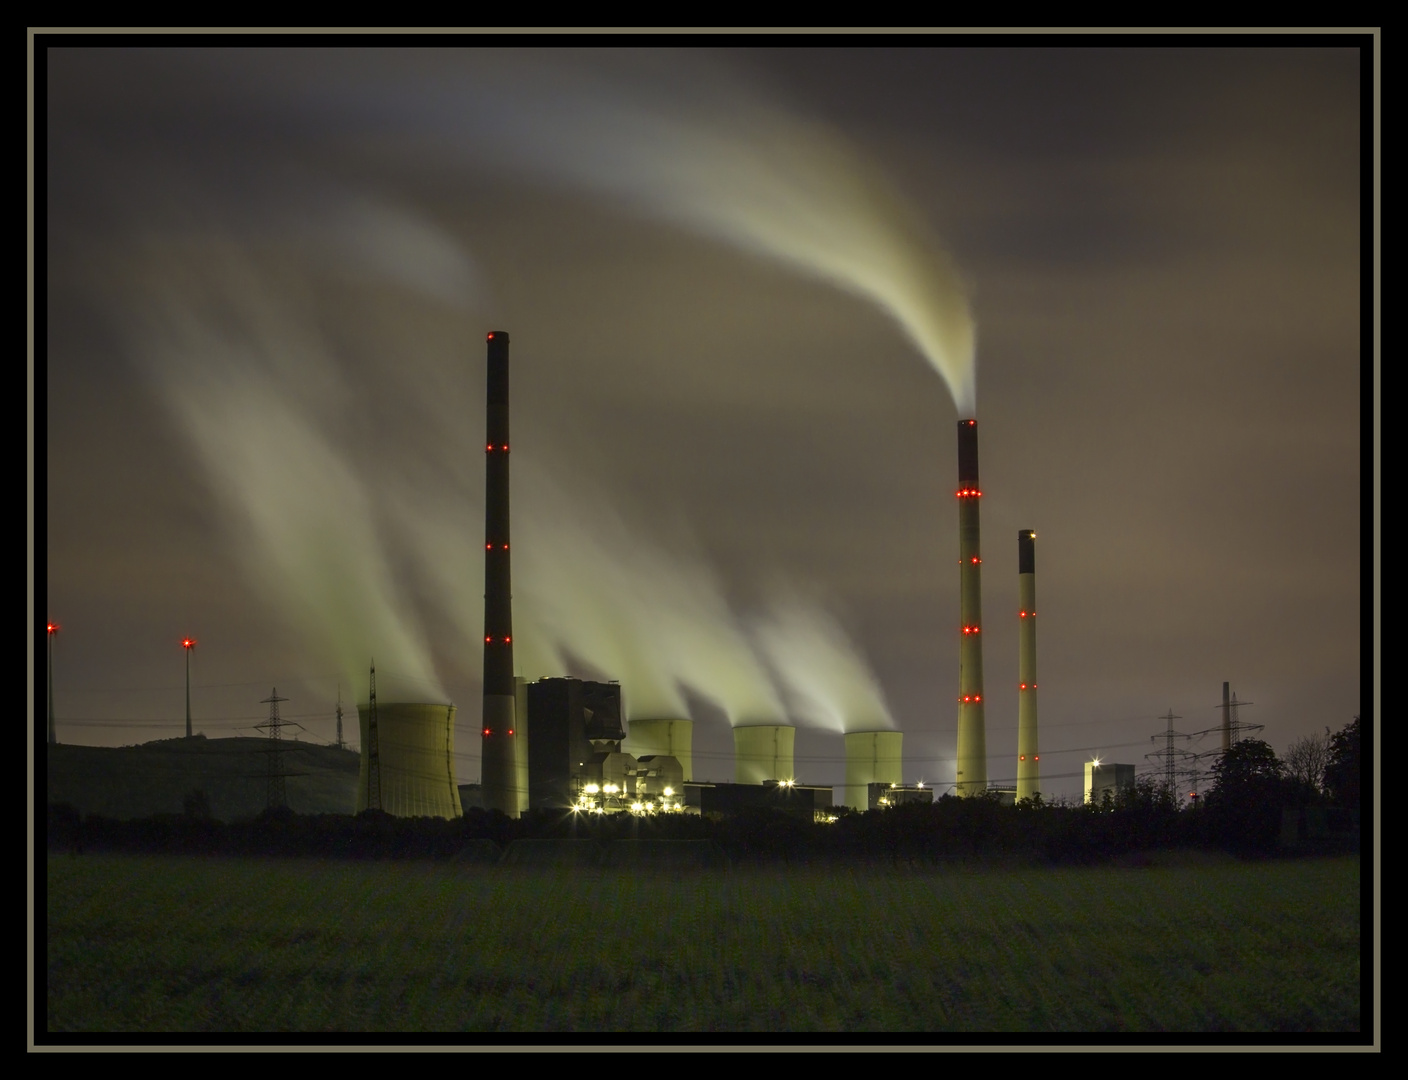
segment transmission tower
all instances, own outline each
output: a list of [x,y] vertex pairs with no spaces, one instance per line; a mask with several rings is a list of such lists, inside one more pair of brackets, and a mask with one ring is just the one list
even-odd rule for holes
[[340,695],[340,682],[338,688],[338,699],[336,709],[337,733],[337,744],[338,749],[345,749],[345,745],[343,735],[343,727],[342,723],[343,717]]
[[379,759],[375,670],[374,660],[371,666],[367,757],[368,755],[368,788],[366,810],[382,810]]
[[1174,715],[1171,709],[1167,715],[1159,718],[1167,721],[1166,731],[1159,735],[1151,736],[1151,741],[1156,741],[1162,738],[1166,743],[1165,748],[1145,755],[1147,759],[1162,760],[1165,779],[1165,787],[1170,797],[1177,801],[1179,797],[1177,783],[1180,772],[1187,772],[1186,768],[1181,770],[1177,767],[1181,763],[1186,763],[1189,759],[1196,760],[1196,755],[1187,750],[1175,748],[1173,743],[1176,738],[1189,739],[1189,735],[1174,730],[1172,724],[1174,720],[1182,718]]
[[263,699],[261,703],[270,704],[270,715],[267,721],[254,727],[258,730],[268,730],[269,747],[265,750],[268,756],[266,807],[272,809],[287,806],[285,778],[291,775],[303,775],[287,773],[283,768],[282,757],[285,748],[282,743],[281,730],[285,727],[302,727],[297,724],[281,720],[277,704],[289,700],[278,696],[275,688],[268,699]]

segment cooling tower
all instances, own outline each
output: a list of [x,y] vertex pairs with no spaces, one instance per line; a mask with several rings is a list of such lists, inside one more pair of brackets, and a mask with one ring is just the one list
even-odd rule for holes
[[[462,813],[454,767],[454,727],[455,709],[454,705],[414,703],[389,703],[377,701],[377,719],[381,809],[394,816],[456,818]],[[358,705],[362,748],[356,811],[367,809],[369,776],[369,704]]]
[[959,795],[978,795],[987,788],[981,625],[981,573],[979,511],[980,498],[976,420],[968,419],[958,422],[959,512],[961,633],[960,638],[960,680],[956,764],[956,790]]
[[790,726],[747,726],[733,728],[735,747],[735,782],[741,784],[760,784],[767,780],[794,780],[794,754],[795,728]]
[[902,785],[902,732],[887,730],[845,734],[846,770],[843,804],[861,810],[867,809],[869,804],[868,785],[874,783]]
[[1034,546],[1035,531],[1022,529],[1018,534],[1019,556],[1019,702],[1018,731],[1017,800],[1032,798],[1040,793],[1037,713]]
[[625,749],[637,758],[655,755],[671,756],[677,759],[682,767],[684,781],[692,780],[692,737],[693,721],[655,719],[651,720],[633,720],[629,722],[629,734]]
[[487,334],[486,500],[485,537],[485,608],[481,777],[484,806],[515,817],[519,814],[518,757],[516,750],[516,691],[513,671],[509,526],[509,335],[496,330]]

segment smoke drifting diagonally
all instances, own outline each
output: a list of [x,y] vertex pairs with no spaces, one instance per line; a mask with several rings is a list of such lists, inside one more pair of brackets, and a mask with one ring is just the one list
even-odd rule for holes
[[457,54],[454,66],[433,79],[417,81],[412,75],[371,89],[328,83],[314,111],[352,107],[409,137],[430,136],[433,153],[455,145],[461,166],[474,172],[498,168],[548,184],[597,193],[636,213],[661,218],[843,288],[877,305],[892,318],[945,381],[962,417],[976,415],[975,330],[964,281],[924,220],[856,150],[822,125],[789,113],[728,71],[672,53],[664,66],[643,67],[651,58],[636,54],[586,52],[557,55],[551,62],[517,54]]

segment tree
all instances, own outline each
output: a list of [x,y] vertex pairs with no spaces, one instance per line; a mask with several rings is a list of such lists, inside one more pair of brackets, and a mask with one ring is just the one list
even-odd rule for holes
[[1279,837],[1282,805],[1292,799],[1282,765],[1271,746],[1261,740],[1247,739],[1237,743],[1224,753],[1213,767],[1215,782],[1205,801],[1214,837],[1223,845],[1241,851],[1265,851],[1275,846]]
[[1356,716],[1352,722],[1329,737],[1328,759],[1324,772],[1324,785],[1327,792],[1335,803],[1346,808],[1358,808],[1360,803],[1361,764],[1360,718]]
[[1320,794],[1325,788],[1325,771],[1329,761],[1330,733],[1326,727],[1324,735],[1315,734],[1293,742],[1288,749],[1285,764],[1288,777],[1302,793]]

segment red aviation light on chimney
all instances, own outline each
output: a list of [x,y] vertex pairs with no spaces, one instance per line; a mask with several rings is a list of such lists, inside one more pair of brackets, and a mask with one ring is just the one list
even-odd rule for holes
[[492,733],[491,729],[487,728],[483,728],[483,735],[487,737],[491,735]]
[[57,632],[61,627],[57,624],[51,622],[47,624],[47,633],[51,635]]
[[980,627],[976,626],[964,626],[962,629],[962,633],[967,634],[976,634],[980,632]]

